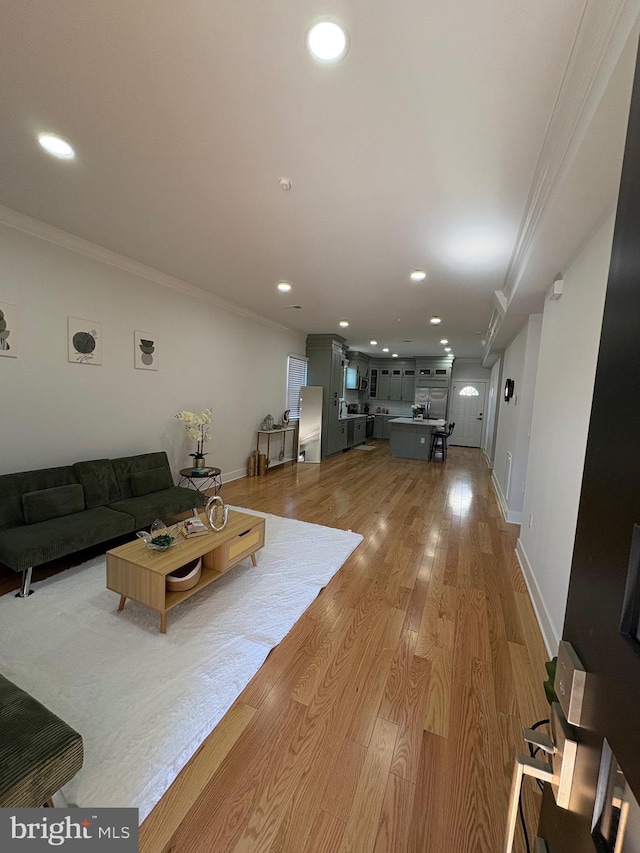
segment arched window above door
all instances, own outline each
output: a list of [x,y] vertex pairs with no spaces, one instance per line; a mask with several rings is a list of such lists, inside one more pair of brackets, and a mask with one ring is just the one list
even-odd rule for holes
[[476,396],[480,396],[479,392],[474,386],[468,385],[462,388],[459,393],[459,396],[469,396],[467,397]]

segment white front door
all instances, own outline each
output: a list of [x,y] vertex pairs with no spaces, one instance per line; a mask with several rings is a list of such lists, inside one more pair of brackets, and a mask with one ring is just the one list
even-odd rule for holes
[[482,434],[483,420],[485,408],[486,382],[458,381],[452,387],[452,402],[450,410],[450,422],[455,422],[455,428],[449,440],[449,444],[471,447],[480,447]]

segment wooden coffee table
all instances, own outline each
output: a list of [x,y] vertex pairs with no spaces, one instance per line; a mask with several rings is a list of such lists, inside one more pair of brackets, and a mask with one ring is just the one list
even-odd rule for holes
[[[107,552],[106,584],[108,589],[120,594],[119,612],[123,609],[128,597],[160,613],[160,631],[166,634],[166,617],[168,610],[190,597],[217,579],[242,560],[250,556],[253,564],[257,566],[255,554],[265,544],[265,519],[231,510],[226,527],[220,532],[210,531],[208,535],[183,540],[176,546],[164,551],[150,550],[140,538]],[[202,570],[199,582],[191,589],[177,592],[166,590],[166,575],[202,556]]]

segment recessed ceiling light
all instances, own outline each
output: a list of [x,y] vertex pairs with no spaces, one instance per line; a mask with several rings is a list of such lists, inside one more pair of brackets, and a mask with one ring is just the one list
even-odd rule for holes
[[448,339],[441,339],[440,342],[443,346],[444,345],[448,344]]
[[446,347],[444,348],[445,352],[451,352],[451,348],[450,347]]
[[454,358],[454,354],[455,353],[451,352],[449,354],[448,352],[448,357],[453,358]]
[[349,326],[349,322],[346,320],[343,320],[339,321],[339,326],[343,328],[345,328]]
[[437,316],[433,316],[430,320],[430,323],[434,325],[437,325],[441,323],[441,318]]
[[398,354],[397,353],[393,353],[392,356],[393,358],[397,358],[398,356]]
[[335,21],[327,19],[321,19],[312,24],[307,32],[306,39],[307,48],[314,58],[326,63],[335,63],[344,58],[349,48],[349,41],[347,31]]
[[370,345],[375,346],[377,345],[377,341],[375,340],[371,340],[370,343]]
[[415,270],[410,273],[410,279],[414,282],[421,282],[425,280],[427,276],[425,271],[421,270]]
[[292,288],[290,284],[286,282],[280,282],[277,286],[278,290],[284,293],[290,292]]
[[383,348],[383,350],[382,351],[386,353],[389,352],[389,348]]
[[75,157],[75,152],[72,146],[62,138],[49,134],[41,133],[38,137],[39,143],[48,153],[59,158],[66,159],[71,159]]

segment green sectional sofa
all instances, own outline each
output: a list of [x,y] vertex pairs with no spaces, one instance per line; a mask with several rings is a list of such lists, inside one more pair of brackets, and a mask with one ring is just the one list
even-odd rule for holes
[[22,575],[21,598],[29,595],[33,567],[149,526],[156,518],[165,519],[203,504],[207,497],[195,490],[174,485],[166,453],[156,452],[133,456],[78,462],[73,465],[5,475],[0,476],[0,562]]

